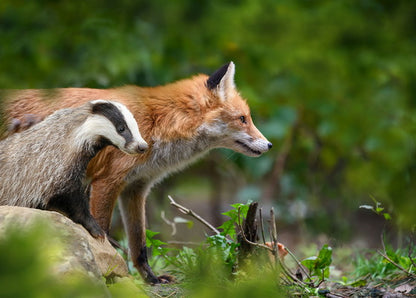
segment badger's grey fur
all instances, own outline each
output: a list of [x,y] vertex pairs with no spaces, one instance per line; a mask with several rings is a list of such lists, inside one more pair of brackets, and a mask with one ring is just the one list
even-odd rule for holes
[[114,145],[126,153],[135,154],[144,152],[148,146],[141,136],[136,122],[129,110],[122,103],[100,100],[95,100],[77,108],[59,110],[31,128],[23,132],[14,134],[0,142],[0,205],[20,206],[60,211],[65,214],[74,221],[81,224],[95,237],[104,236],[104,232],[95,221],[89,212],[89,184],[86,178],[86,170],[88,163],[99,151],[108,145]]

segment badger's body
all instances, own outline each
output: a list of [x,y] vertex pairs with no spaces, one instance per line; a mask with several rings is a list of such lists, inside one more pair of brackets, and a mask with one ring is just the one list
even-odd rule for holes
[[59,110],[44,120],[25,131],[14,134],[0,142],[0,205],[20,206],[60,211],[65,214],[74,221],[81,224],[95,237],[104,236],[104,232],[95,221],[89,212],[89,183],[86,178],[86,169],[89,162],[99,151],[108,145],[113,145],[125,152],[131,154],[141,153],[147,149],[147,143],[142,139],[135,120],[127,108],[120,103],[100,100],[96,100],[77,108]]

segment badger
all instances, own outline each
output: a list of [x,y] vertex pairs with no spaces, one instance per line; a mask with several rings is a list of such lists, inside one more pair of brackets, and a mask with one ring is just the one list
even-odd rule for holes
[[117,101],[95,100],[78,107],[59,110],[25,131],[13,134],[0,142],[0,205],[18,206],[58,211],[86,228],[93,237],[104,237],[104,232],[92,216],[89,209],[90,182],[87,178],[86,171],[89,161],[101,150],[107,146],[112,145],[129,154],[137,154],[145,152],[148,148],[148,144],[142,138],[136,121],[127,107]]

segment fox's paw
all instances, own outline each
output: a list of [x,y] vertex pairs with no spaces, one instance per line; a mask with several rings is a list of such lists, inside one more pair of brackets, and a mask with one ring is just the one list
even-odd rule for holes
[[158,284],[168,284],[175,283],[176,281],[175,277],[174,276],[165,274],[166,275],[163,275],[157,276]]

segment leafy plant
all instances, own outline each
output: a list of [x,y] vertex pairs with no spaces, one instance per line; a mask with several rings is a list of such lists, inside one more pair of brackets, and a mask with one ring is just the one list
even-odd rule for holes
[[388,213],[383,211],[385,210],[385,209],[380,202],[378,202],[372,195],[371,197],[375,204],[374,206],[370,205],[360,205],[359,208],[370,210],[374,212],[379,215],[381,215],[383,216],[385,220],[391,220],[391,215]]
[[330,266],[332,262],[332,248],[325,244],[319,252],[318,256],[313,256],[305,259],[300,263],[307,268],[309,272],[308,280],[312,282],[312,278],[316,279],[320,282],[324,281],[325,279],[329,277]]
[[236,241],[236,228],[235,230],[236,225],[241,225],[247,214],[251,201],[249,201],[245,204],[239,203],[233,204],[230,206],[234,208],[226,212],[222,213],[222,214],[227,216],[231,218],[230,219],[226,221],[220,226],[217,228],[222,230],[221,235],[225,237],[227,236],[234,241]]
[[159,232],[155,232],[147,229],[146,232],[146,246],[150,248],[152,248],[152,252],[153,256],[157,256],[169,254],[167,253],[172,250],[170,249],[172,248],[167,247],[167,243],[155,238],[156,235],[160,234]]
[[239,245],[237,238],[236,227],[237,225],[241,225],[247,214],[248,209],[251,202],[250,201],[245,204],[237,203],[231,205],[232,209],[221,214],[228,216],[230,219],[224,222],[218,229],[222,230],[219,234],[207,237],[207,242],[211,248],[216,248],[221,254],[223,258],[224,263],[228,265],[231,269],[234,267],[237,261],[237,249]]
[[358,255],[355,261],[355,267],[354,276],[357,278],[369,280],[382,279],[388,278],[394,275],[403,274],[416,276],[416,268],[415,264],[416,256],[416,251],[412,250],[412,246],[409,246],[408,249],[399,249],[395,250],[390,247],[386,248],[385,255],[388,259],[384,257],[381,253],[377,254],[372,253],[370,257],[366,257],[365,255]]

